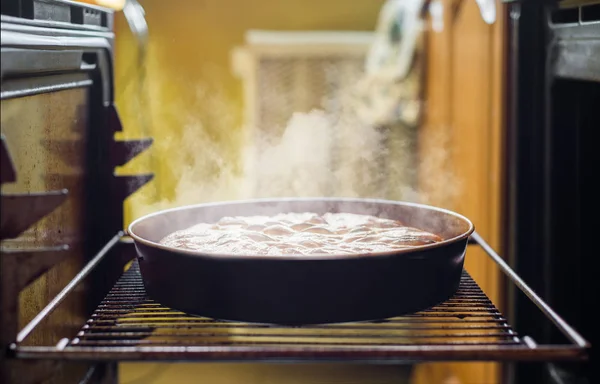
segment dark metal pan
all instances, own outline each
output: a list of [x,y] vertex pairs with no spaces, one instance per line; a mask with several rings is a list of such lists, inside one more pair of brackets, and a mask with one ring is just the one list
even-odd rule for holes
[[[149,296],[164,305],[192,314],[224,320],[295,325],[377,320],[419,311],[445,301],[455,293],[460,281],[468,238],[475,228],[467,218],[447,210],[418,204],[372,199],[304,198],[300,199],[265,199],[204,204],[165,210],[137,219],[128,228],[129,235],[134,239],[144,283]],[[440,235],[444,242],[391,252],[360,255],[297,256],[245,256],[205,254],[163,246],[158,242],[166,235],[201,222],[215,222],[226,216],[273,215],[286,212],[342,212],[371,215],[400,220],[406,224]]]

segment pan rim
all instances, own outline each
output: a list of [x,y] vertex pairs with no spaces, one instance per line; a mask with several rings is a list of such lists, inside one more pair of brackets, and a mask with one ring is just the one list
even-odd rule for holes
[[[221,259],[268,260],[307,260],[305,261],[375,258],[394,256],[443,247],[467,239],[474,231],[474,224],[465,216],[453,211],[444,208],[418,203],[385,199],[365,198],[331,197],[306,197],[300,198],[280,197],[278,198],[265,198],[230,200],[187,205],[160,210],[143,216],[131,222],[127,228],[127,233],[134,241],[152,248],[156,248],[166,251],[194,257]],[[408,206],[445,213],[460,219],[468,224],[468,229],[459,235],[433,244],[429,244],[398,250],[356,254],[336,254],[294,255],[237,255],[231,254],[209,253],[171,247],[143,238],[135,233],[134,228],[137,224],[153,217],[171,212],[226,205],[247,204],[296,202],[326,202],[329,201],[334,202],[387,204]]]

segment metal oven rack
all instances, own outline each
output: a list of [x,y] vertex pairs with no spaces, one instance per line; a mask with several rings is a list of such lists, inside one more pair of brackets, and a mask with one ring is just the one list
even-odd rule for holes
[[62,340],[57,345],[39,346],[24,345],[28,337],[103,259],[114,257],[118,249],[125,249],[130,258],[136,257],[133,243],[120,231],[46,307],[17,334],[17,340],[9,347],[13,358],[28,359],[90,360],[104,362],[131,360],[192,361],[334,361],[371,362],[448,361],[529,361],[586,360],[589,345],[586,340],[573,329],[540,298],[527,285],[476,232],[470,239],[471,246],[480,246],[505,274],[560,330],[569,342],[564,344],[539,345],[528,336],[518,334],[465,270],[459,290],[453,298],[425,311],[381,321],[296,327],[228,322],[199,317],[193,317],[160,305],[147,297],[136,261],[127,269],[77,334]]

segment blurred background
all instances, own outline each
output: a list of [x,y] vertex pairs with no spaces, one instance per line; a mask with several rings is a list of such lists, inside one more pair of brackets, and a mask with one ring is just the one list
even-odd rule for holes
[[[125,173],[152,170],[156,178],[127,200],[125,223],[154,210],[199,202],[270,196],[349,196],[376,197],[424,202],[452,209],[468,216],[491,245],[498,248],[501,234],[500,208],[503,106],[504,13],[485,11],[481,4],[501,6],[500,2],[441,0],[428,1],[340,0],[145,0],[137,2],[102,0],[94,3],[117,8],[115,59],[116,102],[124,128],[121,138],[154,137],[154,146],[118,171]],[[121,383],[398,383],[499,383],[498,364],[424,364],[412,367],[245,365],[191,364],[120,364]],[[478,256],[479,248],[467,257],[467,268],[494,302],[501,304],[499,277],[487,258]]]

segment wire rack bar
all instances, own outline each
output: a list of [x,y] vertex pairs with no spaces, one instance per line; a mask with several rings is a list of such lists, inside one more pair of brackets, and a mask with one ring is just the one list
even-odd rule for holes
[[[589,344],[530,289],[478,235],[474,234],[473,238],[513,281],[565,335],[573,344],[539,345],[529,342],[529,337],[519,335],[466,271],[462,274],[460,286],[454,297],[424,311],[379,321],[289,327],[285,326],[225,321],[189,315],[161,305],[147,297],[137,261],[124,273],[74,338],[62,340],[57,346],[25,346],[14,343],[11,348],[15,356],[20,358],[124,361],[129,360],[208,361],[341,361],[345,362],[477,361],[521,361],[586,360]],[[29,323],[25,329],[30,333],[40,321]],[[83,269],[88,273],[94,267],[88,265]]]

